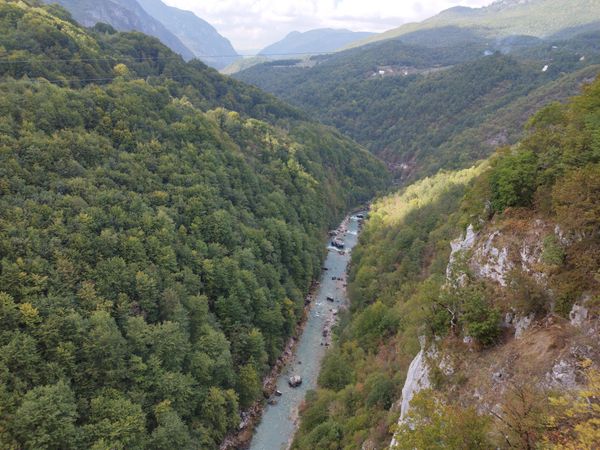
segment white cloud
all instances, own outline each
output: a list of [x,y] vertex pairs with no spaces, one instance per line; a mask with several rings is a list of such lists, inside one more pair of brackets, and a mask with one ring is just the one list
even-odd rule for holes
[[459,5],[475,7],[489,4],[493,0],[264,0],[163,0],[167,4],[192,11],[215,26],[221,34],[230,39],[236,49],[240,50],[261,48],[280,39],[292,30],[305,31],[310,29],[327,27],[351,29],[357,31],[381,32],[411,21],[422,20],[450,7]]

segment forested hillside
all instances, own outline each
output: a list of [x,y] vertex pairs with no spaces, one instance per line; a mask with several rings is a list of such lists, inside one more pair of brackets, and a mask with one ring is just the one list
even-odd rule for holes
[[430,18],[418,23],[409,23],[353,44],[358,46],[389,39],[400,39],[422,44],[429,41],[432,37],[443,40],[449,30],[461,35],[459,39],[464,39],[464,32],[492,41],[513,36],[526,36],[542,38],[567,37],[586,31],[595,30],[600,26],[600,12],[596,0],[569,0],[567,4],[562,0],[496,0],[487,6],[476,8],[457,6],[446,10]]
[[560,100],[576,94],[582,82],[595,76],[600,62],[596,33],[582,35],[568,41],[540,42],[534,40],[521,47],[517,40],[496,43],[492,48],[484,41],[474,38],[465,44],[451,43],[427,47],[403,43],[399,40],[386,41],[325,57],[313,58],[316,65],[311,68],[296,66],[291,60],[285,68],[281,63],[259,65],[234,75],[239,79],[256,85],[298,106],[357,140],[390,164],[404,181],[435,173],[441,168],[463,168],[475,161],[489,156],[497,145],[516,143],[520,135],[521,123],[538,108],[552,100]]
[[[594,449],[600,444],[597,422],[600,393],[600,346],[597,338],[600,330],[600,78],[564,106],[554,102],[529,120],[523,140],[516,146],[500,148],[488,162],[457,172],[442,172],[375,202],[353,257],[349,288],[352,307],[339,324],[335,346],[324,361],[319,390],[308,397],[293,448],[377,449],[387,446],[393,432],[397,433],[393,449],[429,448],[471,449],[496,448]],[[393,425],[401,412],[400,427]]]
[[82,25],[92,27],[99,23],[109,24],[119,31],[138,31],[156,37],[167,46],[187,60],[191,60],[194,56],[193,52],[173,33],[159,21],[154,18],[141,7],[136,0],[43,0],[48,4],[59,4],[69,11]]
[[193,449],[216,449],[227,432],[237,429],[241,411],[261,396],[261,377],[278,356],[302,314],[306,290],[320,272],[324,233],[352,206],[367,200],[388,181],[384,167],[363,148],[331,129],[303,119],[302,114],[256,89],[223,77],[197,60],[189,64],[153,38],[137,33],[119,33],[103,24],[90,31],[78,26],[63,9],[31,2],[1,0],[0,13],[0,447],[31,449]]

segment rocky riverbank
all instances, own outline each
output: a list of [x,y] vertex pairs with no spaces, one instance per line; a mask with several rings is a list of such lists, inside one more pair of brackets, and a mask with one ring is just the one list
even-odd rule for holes
[[[220,450],[247,449],[250,445],[255,430],[262,418],[268,400],[273,398],[276,390],[278,381],[283,373],[293,362],[297,347],[304,332],[319,291],[322,287],[322,283],[325,279],[329,284],[329,278],[335,282],[335,288],[345,300],[346,275],[345,271],[341,274],[333,273],[328,267],[324,267],[321,273],[321,281],[314,281],[305,299],[304,315],[298,324],[294,334],[288,341],[281,355],[277,361],[263,381],[263,389],[264,399],[259,400],[242,414],[239,432],[228,436],[220,446]],[[321,327],[321,339],[320,346],[325,347],[330,345],[332,328],[335,324],[339,310],[346,301],[339,299],[334,299],[329,308],[325,311],[317,313],[318,318],[322,313],[327,317]],[[349,225],[352,216],[347,216],[333,233],[341,239],[347,238],[349,231]],[[335,252],[349,260],[349,251],[338,249],[328,246],[328,252]],[[298,365],[303,362],[297,361]]]

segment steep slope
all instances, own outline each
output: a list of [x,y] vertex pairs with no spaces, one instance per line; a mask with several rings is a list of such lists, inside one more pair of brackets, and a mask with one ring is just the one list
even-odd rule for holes
[[155,19],[160,22],[170,31],[181,40],[184,45],[193,52],[196,57],[213,67],[221,69],[235,62],[239,57],[229,41],[218,33],[214,27],[191,12],[165,5],[161,0],[138,0],[139,4]]
[[600,63],[600,50],[597,45],[598,32],[563,41],[544,42],[521,48],[510,42],[513,51],[507,55],[489,51],[508,47],[509,41],[500,42],[498,49],[478,41],[447,47],[425,47],[406,44],[398,40],[386,41],[325,57],[313,58],[313,65],[294,66],[294,62],[263,64],[236,74],[236,78],[256,85],[302,108],[325,123],[332,125],[352,137],[388,162],[402,180],[435,173],[440,168],[459,168],[489,155],[497,144],[515,143],[522,129],[515,120],[500,123],[496,120],[499,115],[519,117],[532,113],[544,101],[541,92],[555,100],[577,93],[581,81],[596,74],[590,65]]
[[155,37],[185,59],[190,60],[194,57],[194,53],[160,22],[156,20],[141,7],[136,0],[43,0],[47,3],[58,3],[70,12],[76,20],[84,26],[91,27],[100,22],[109,24],[119,31],[138,31]]
[[302,115],[264,93],[223,77],[200,62],[187,63],[153,38],[136,33],[96,33],[69,22],[66,12],[21,1],[0,3],[0,38],[4,60],[25,61],[21,64],[0,65],[0,256],[0,448],[43,448],[214,449],[240,422],[240,411],[262,398],[260,378],[278,357],[303,313],[305,293],[321,268],[324,232],[350,207],[371,197],[386,182],[384,167],[359,146],[333,130],[302,119]]
[[353,256],[349,288],[352,310],[342,319],[334,348],[325,360],[320,377],[321,389],[310,398],[302,414],[300,430],[293,449],[325,448],[373,449],[386,447],[393,433],[397,433],[393,449],[436,448],[578,448],[593,449],[599,445],[597,400],[600,393],[600,277],[600,77],[565,106],[555,103],[538,112],[527,124],[527,134],[517,146],[502,148],[485,164],[458,172],[442,172],[375,202]]
[[430,38],[439,32],[436,38],[438,46],[446,35],[444,29],[466,30],[486,39],[496,39],[522,35],[546,38],[558,35],[563,39],[590,29],[597,29],[600,24],[600,12],[596,0],[569,0],[567,8],[564,0],[499,0],[486,7],[478,8],[457,7],[449,9],[431,18],[419,23],[411,23],[353,44],[354,47],[388,39],[408,39],[419,42],[423,38]]
[[275,43],[270,45],[259,52],[259,56],[282,57],[286,57],[297,54],[315,54],[327,52],[333,52],[347,46],[353,42],[360,40],[372,35],[374,33],[362,32],[355,32],[344,29],[326,29],[317,29],[304,32],[294,31],[290,33],[283,39]]

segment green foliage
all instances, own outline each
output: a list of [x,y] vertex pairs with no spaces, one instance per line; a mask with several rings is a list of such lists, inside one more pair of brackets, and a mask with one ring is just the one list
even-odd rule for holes
[[[488,42],[468,29],[449,30],[464,36],[457,41],[445,35],[430,45],[407,39],[386,41],[331,55],[312,57],[313,67],[274,67],[264,64],[255,66],[235,75],[238,79],[254,84],[303,109],[327,124],[334,126],[389,163],[404,183],[434,174],[441,169],[447,170],[464,168],[492,154],[498,145],[513,144],[520,138],[524,119],[551,100],[561,100],[577,93],[583,80],[596,76],[599,67],[587,65],[600,63],[600,55],[597,47],[598,33],[549,44],[535,40],[523,49],[515,48],[514,42]],[[498,53],[483,57],[484,51],[498,48]],[[540,71],[549,60],[553,60],[548,71]],[[586,60],[580,61],[581,54],[586,54]]]
[[482,292],[476,289],[463,290],[459,293],[463,298],[463,308],[462,319],[467,333],[472,337],[485,346],[489,346],[495,343],[501,332],[500,325],[500,310],[490,307]]
[[319,384],[325,388],[337,391],[342,389],[353,381],[354,376],[350,368],[350,362],[347,357],[341,352],[336,350],[328,353],[323,362],[319,376]]
[[238,388],[240,404],[242,408],[246,408],[254,402],[261,392],[261,381],[255,368],[251,365],[246,365],[239,368],[238,379],[239,386]]
[[536,187],[537,161],[536,155],[530,151],[525,151],[510,155],[499,159],[493,170],[490,181],[491,183],[492,197],[491,199],[493,210],[500,212],[509,207],[523,206],[524,207],[531,205]]
[[[325,233],[348,209],[371,198],[387,181],[385,168],[362,148],[328,127],[301,120],[301,114],[257,90],[220,76],[197,61],[187,64],[155,40],[138,33],[114,33],[101,27],[92,32],[78,26],[59,8],[10,1],[0,3],[0,47],[15,64],[0,64],[0,409],[0,446],[10,448],[202,448],[215,449],[227,433],[238,428],[240,409],[261,398],[261,378],[279,355],[302,314],[305,294],[320,271]],[[20,79],[24,74],[55,80],[81,78],[81,82]]]
[[[360,245],[353,250],[353,261],[350,274],[351,315],[341,323],[338,341],[325,357],[319,379],[320,388],[313,396],[309,397],[294,444],[295,449],[326,448],[334,442],[342,448],[356,448],[356,443],[371,439],[379,445],[384,446],[389,437],[387,433],[390,423],[389,407],[400,397],[404,373],[418,346],[417,335],[433,327],[443,334],[448,332],[450,326],[446,308],[439,308],[440,288],[445,278],[449,242],[456,233],[456,217],[451,216],[470,182],[482,171],[483,166],[458,172],[441,173],[434,177],[425,179],[397,193],[378,200],[374,203],[360,238]],[[442,253],[435,261],[430,260],[433,251]],[[423,265],[430,265],[431,274],[423,270]],[[482,319],[474,316],[473,323]]]
[[574,170],[566,174],[564,178],[555,184],[553,195],[553,202],[557,215],[558,220],[568,229],[583,233],[587,236],[596,236],[600,230],[600,225],[598,221],[600,214],[600,165],[595,165]]
[[[511,307],[524,314],[553,312],[567,316],[573,304],[587,294],[595,298],[600,290],[600,263],[598,171],[597,135],[600,128],[600,78],[566,105],[553,104],[530,120],[527,138],[512,149],[503,149],[489,162],[477,168],[426,178],[374,203],[358,245],[353,251],[349,290],[352,303],[350,315],[341,322],[338,342],[330,354],[337,370],[324,364],[323,374],[345,374],[336,366],[342,366],[353,376],[325,386],[338,391],[319,390],[308,399],[293,448],[307,449],[321,438],[326,446],[330,430],[340,431],[341,448],[354,448],[368,440],[383,448],[391,436],[384,431],[397,418],[387,414],[387,396],[398,399],[403,381],[396,376],[404,374],[419,348],[417,338],[424,335],[443,339],[439,344],[459,353],[461,335],[468,334],[485,347],[501,342],[500,313]],[[399,448],[535,448],[544,430],[546,407],[545,394],[517,385],[503,398],[500,419],[493,424],[489,415],[479,416],[474,409],[426,390],[413,401],[409,420],[400,429]],[[538,283],[531,273],[515,266],[505,286],[475,278],[468,268],[469,252],[454,254],[452,270],[447,272],[451,242],[471,223],[483,237],[498,231],[508,236],[538,233],[542,264],[532,265],[531,270],[546,274],[547,284]],[[451,389],[438,367],[429,373],[434,386],[469,404],[470,399],[460,394],[460,375]],[[345,360],[343,349],[352,344],[364,350]],[[552,224],[552,234],[537,229]],[[389,329],[387,319],[400,318]],[[384,384],[387,378],[395,387]]]
[[189,449],[193,448],[192,441],[186,426],[182,420],[172,408],[168,400],[162,402],[155,407],[155,414],[157,426],[152,433],[149,448],[157,450],[167,448]]
[[380,301],[377,301],[366,308],[355,317],[350,331],[354,339],[358,342],[361,347],[370,350],[374,350],[375,345],[383,339],[387,338],[394,334],[400,322],[397,311],[387,306]]
[[67,449],[76,448],[77,430],[75,424],[78,417],[74,394],[66,382],[61,381],[54,385],[39,386],[32,389],[24,396],[21,404],[15,412],[12,424],[14,436],[22,445],[26,449],[54,449],[58,448]]
[[395,387],[393,382],[383,374],[379,373],[376,373],[369,376],[366,380],[366,386],[369,393],[366,399],[366,407],[372,407],[377,406],[385,409],[389,409],[395,400]]
[[125,398],[120,392],[112,390],[102,396],[94,398],[90,403],[90,423],[85,426],[86,437],[90,448],[140,449],[145,448],[145,437],[146,431],[145,416],[140,405],[132,402]]
[[398,432],[401,436],[394,450],[431,449],[474,450],[494,447],[488,436],[490,421],[488,417],[479,415],[473,407],[465,409],[448,404],[429,390],[424,390],[415,395],[411,402],[411,408],[405,421],[399,428]]
[[543,251],[541,257],[542,262],[554,266],[560,266],[564,263],[565,257],[565,253],[560,243],[554,234],[552,234],[545,237],[543,241]]

